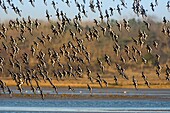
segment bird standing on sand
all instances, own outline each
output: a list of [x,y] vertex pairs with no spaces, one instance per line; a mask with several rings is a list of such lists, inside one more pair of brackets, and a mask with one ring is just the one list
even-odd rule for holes
[[75,92],[75,91],[69,84],[68,89],[70,91]]

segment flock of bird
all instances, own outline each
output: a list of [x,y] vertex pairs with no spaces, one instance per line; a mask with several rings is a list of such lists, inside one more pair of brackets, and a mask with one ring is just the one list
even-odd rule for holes
[[[0,5],[1,9],[8,15],[8,11],[12,9],[21,19],[17,18],[14,20],[9,20],[8,24],[1,23],[0,32],[1,42],[0,67],[1,75],[9,75],[11,79],[15,82],[18,89],[22,95],[25,83],[35,95],[38,89],[43,100],[44,98],[43,88],[40,85],[41,82],[49,82],[54,91],[58,94],[58,89],[57,84],[54,84],[53,80],[55,79],[59,81],[72,77],[77,81],[87,76],[88,80],[87,85],[88,90],[92,95],[92,89],[91,84],[98,84],[102,88],[104,83],[106,87],[110,84],[101,74],[105,74],[106,67],[115,67],[119,75],[113,75],[113,80],[115,81],[115,85],[119,85],[118,76],[122,77],[125,81],[128,80],[133,84],[136,90],[138,90],[138,77],[132,76],[132,78],[127,75],[124,66],[127,62],[129,60],[136,62],[140,60],[147,65],[148,61],[142,54],[145,49],[150,54],[152,54],[156,60],[156,73],[160,79],[162,68],[159,62],[161,57],[158,53],[154,54],[153,51],[159,48],[159,43],[154,40],[152,45],[147,43],[148,34],[145,31],[139,30],[138,35],[138,39],[132,37],[133,45],[126,45],[123,48],[119,43],[120,37],[114,30],[111,24],[110,18],[112,18],[115,12],[122,16],[122,11],[128,8],[125,0],[120,0],[120,4],[118,4],[116,8],[110,7],[103,12],[101,0],[84,0],[81,4],[79,0],[60,0],[69,7],[75,2],[78,12],[78,14],[72,19],[68,17],[66,13],[58,8],[59,3],[53,0],[50,4],[48,0],[43,0],[45,6],[50,5],[55,10],[57,19],[53,22],[51,18],[52,18],[47,9],[45,13],[47,19],[50,26],[48,35],[41,30],[39,30],[42,24],[38,19],[33,19],[29,15],[27,19],[22,17],[22,10],[14,4],[12,0],[0,0]],[[109,55],[105,53],[103,56],[91,56],[91,53],[87,44],[93,41],[99,42],[101,38],[104,38],[108,36],[113,40],[113,51],[114,55]],[[148,30],[146,31],[151,31],[150,24],[147,20],[147,11],[141,3],[141,0],[133,0],[132,9],[135,14],[143,18],[143,22]],[[99,13],[99,17],[94,19],[94,26],[88,28],[88,30],[82,27],[83,19],[89,17],[86,5],[87,3],[92,13]],[[123,32],[131,32],[131,26],[128,20],[123,19],[123,22],[116,21],[116,26],[120,33]],[[70,35],[69,38],[68,43],[64,43],[58,48],[51,48],[46,45],[55,45],[56,36],[64,38],[64,34],[68,31]],[[165,36],[170,37],[170,28],[168,25],[168,20],[164,16],[162,23],[163,25],[162,32]],[[13,90],[2,80],[0,80],[0,86],[3,93],[8,93],[12,98]],[[143,70],[141,74],[145,84],[150,88],[150,82]],[[165,68],[166,80],[170,81],[170,69],[167,64]],[[159,5],[157,0],[150,3],[151,10],[154,12],[156,7]],[[98,69],[95,76],[90,65],[94,62],[98,62],[96,65]],[[35,0],[29,0],[30,5],[35,8]],[[120,59],[120,61],[112,61],[110,57],[116,57]],[[167,10],[170,10],[170,1],[166,3]],[[26,1],[20,0],[18,1],[24,6]],[[68,89],[74,92],[74,90],[69,84]],[[39,32],[40,36],[36,36],[35,31]],[[91,57],[95,57],[95,61],[91,61]],[[17,36],[13,35],[14,32],[17,32]],[[111,3],[116,3],[114,0]],[[34,59],[32,64],[31,59]],[[102,24],[106,22],[106,25]],[[125,28],[125,31],[121,30]]]

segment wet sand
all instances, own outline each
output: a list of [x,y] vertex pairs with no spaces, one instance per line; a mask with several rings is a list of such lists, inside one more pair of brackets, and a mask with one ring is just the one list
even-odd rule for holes
[[[57,94],[59,95],[55,94],[44,94],[44,99],[58,99],[60,100],[65,99],[82,100],[80,99],[85,100],[89,100],[93,99],[98,100],[114,100],[119,99],[119,100],[121,99],[128,100],[132,99],[137,100],[135,99],[140,100],[140,99],[143,100],[159,100],[170,101],[170,98],[166,98],[158,96],[146,95],[132,95],[130,96],[125,94],[119,95],[114,95],[110,94],[104,95],[97,95],[93,94],[93,95],[88,94],[90,95],[76,94]],[[10,98],[13,99],[18,99],[16,98],[25,99],[41,99],[41,95],[39,94],[22,94],[24,95],[18,94],[13,94],[13,97],[11,97],[7,94],[0,94],[0,99]]]
[[[84,100],[88,99],[105,100],[125,99],[149,99],[158,100],[156,99],[162,100],[166,100],[170,101],[170,98],[164,97],[164,96],[146,95],[126,95],[126,93],[122,93],[121,95],[117,95],[109,93],[105,95],[101,95],[93,94],[94,95],[86,94],[88,95],[80,94],[60,94],[50,94],[46,93],[48,94],[44,94],[45,99],[82,99]],[[86,82],[83,83],[82,81],[74,83],[75,80],[72,80],[68,82],[67,80],[63,81],[59,81],[53,80],[54,84],[59,88],[68,88],[68,85],[72,86],[74,88],[83,88],[88,90]],[[14,93],[12,98],[23,98],[30,99],[28,98],[35,99],[41,99],[41,95],[39,94],[22,94],[24,95]],[[109,88],[120,89],[125,88],[123,89],[129,88],[134,89],[134,86],[131,84],[118,84],[120,85],[111,84],[111,81],[108,87]],[[169,90],[170,88],[170,84],[164,83],[160,84],[151,84],[150,89],[158,89],[159,92],[159,89],[164,89]],[[17,89],[16,84],[13,80],[5,79],[6,80],[2,80],[7,83],[6,84],[12,88]],[[40,86],[44,88],[42,89],[48,88],[52,90],[53,90],[48,82],[45,83],[41,81]],[[1,92],[0,97],[0,99],[6,98],[10,98],[11,97],[7,94],[2,94]],[[149,89],[146,85],[139,84],[138,88],[141,89]],[[95,83],[89,85],[93,88],[100,88],[99,84]],[[29,89],[30,91],[30,87],[25,84],[23,86],[24,89]],[[34,82],[33,81],[33,86],[36,86]],[[104,87],[102,88],[106,88],[104,84],[103,85]]]

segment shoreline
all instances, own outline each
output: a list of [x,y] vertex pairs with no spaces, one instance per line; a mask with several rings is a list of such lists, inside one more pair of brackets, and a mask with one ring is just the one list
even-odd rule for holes
[[[134,100],[159,100],[170,101],[170,98],[165,96],[151,95],[144,94],[140,95],[137,94],[133,95],[128,95],[128,93],[117,94],[113,94],[109,93],[104,95],[96,94],[95,93],[91,95],[92,94],[66,94],[68,93],[53,94],[45,93],[44,95],[43,93],[45,101],[47,99],[67,100],[69,99],[78,100],[117,100],[115,99],[122,100],[129,100],[127,99]],[[3,99],[8,99],[6,98],[13,99],[40,99],[40,100],[42,99],[40,94],[21,94],[13,93],[11,98],[9,94],[4,94],[0,93],[0,100]]]
[[[140,100],[157,100],[170,101],[170,98],[160,97],[162,96],[146,95],[125,95],[127,94],[117,95],[109,94],[103,95],[91,94],[93,95],[88,94],[90,95],[76,94],[44,94],[44,100],[49,99],[66,100],[70,100],[68,99],[75,100],[118,100],[116,99],[121,100],[137,100],[135,99]],[[39,94],[22,94],[24,95],[18,94],[13,94],[13,96],[11,97],[7,94],[0,94],[0,99],[40,99],[41,101],[41,95]]]

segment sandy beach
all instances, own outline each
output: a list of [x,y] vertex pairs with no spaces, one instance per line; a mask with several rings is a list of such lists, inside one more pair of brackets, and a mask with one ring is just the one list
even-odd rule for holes
[[[87,95],[83,95],[79,94],[81,95],[73,94],[58,94],[60,95],[52,94],[44,94],[45,101],[47,99],[58,99],[60,100],[65,99],[82,100],[80,99],[85,100],[93,100],[91,99],[100,100],[113,100],[120,99],[125,100],[130,99],[145,100],[159,100],[170,101],[170,99],[169,98],[165,98],[156,96],[138,95],[136,95],[130,96],[125,94],[119,95],[114,95],[110,94],[106,95],[89,95],[91,94]],[[18,94],[13,94],[13,97],[10,99],[17,99],[15,98],[26,99],[40,99],[41,97],[41,95],[39,94],[22,94],[24,95]],[[10,98],[10,96],[6,94],[0,94],[0,99]]]

